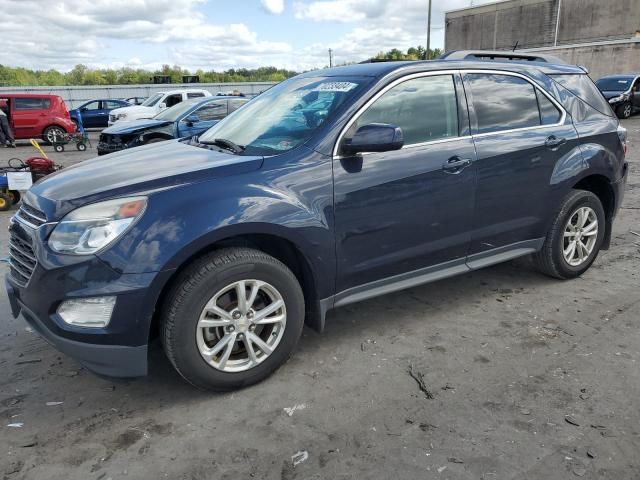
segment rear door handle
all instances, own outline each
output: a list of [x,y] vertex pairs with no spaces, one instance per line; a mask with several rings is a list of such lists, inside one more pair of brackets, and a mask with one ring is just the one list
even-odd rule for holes
[[545,143],[545,147],[553,149],[565,144],[568,140],[565,138],[559,138],[554,135],[550,135],[546,140]]
[[463,171],[466,167],[471,165],[472,162],[471,159],[462,158],[456,155],[450,158],[444,163],[442,168],[445,173],[454,174],[458,174]]

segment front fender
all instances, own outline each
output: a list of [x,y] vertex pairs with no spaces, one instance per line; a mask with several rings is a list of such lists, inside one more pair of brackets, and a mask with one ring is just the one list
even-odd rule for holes
[[293,244],[309,262],[321,299],[333,294],[335,271],[335,253],[333,233],[332,186],[331,162],[312,151],[310,159],[299,159],[296,165],[280,164],[275,168],[267,168],[234,176],[204,181],[157,192],[150,196],[147,210],[138,224],[110,249],[99,257],[117,271],[125,273],[144,273],[175,269],[217,242],[240,235],[261,234],[282,238]]

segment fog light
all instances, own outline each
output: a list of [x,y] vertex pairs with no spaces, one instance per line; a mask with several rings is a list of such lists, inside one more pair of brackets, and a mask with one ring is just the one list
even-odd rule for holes
[[57,313],[67,324],[84,327],[99,328],[107,326],[110,321],[112,312],[116,301],[116,297],[96,297],[92,298],[87,298],[68,300],[62,303],[58,308]]

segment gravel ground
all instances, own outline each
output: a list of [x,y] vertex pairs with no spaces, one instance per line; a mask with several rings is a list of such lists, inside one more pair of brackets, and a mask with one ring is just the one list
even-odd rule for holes
[[[357,304],[331,312],[323,336],[306,330],[296,355],[270,379],[254,387],[225,395],[205,394],[190,388],[172,369],[157,345],[152,349],[150,376],[125,383],[96,377],[50,347],[20,319],[12,319],[4,290],[0,294],[0,472],[7,479],[265,479],[565,479],[577,477],[596,479],[637,479],[640,471],[640,415],[636,400],[640,395],[638,314],[640,310],[640,238],[630,231],[640,232],[640,116],[624,122],[629,131],[631,173],[623,209],[616,223],[611,250],[601,255],[592,269],[577,281],[561,282],[539,275],[524,261],[514,262]],[[51,156],[67,166],[94,154],[73,151]],[[15,150],[0,150],[0,163],[13,154],[24,159],[34,153],[26,143]],[[5,256],[8,213],[0,213],[0,256]]]

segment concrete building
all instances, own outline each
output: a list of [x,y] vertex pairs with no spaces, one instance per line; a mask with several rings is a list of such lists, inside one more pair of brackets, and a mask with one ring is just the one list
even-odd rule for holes
[[584,65],[589,69],[593,78],[613,73],[640,72],[640,0],[507,0],[496,3],[447,12],[445,19],[445,50],[476,49],[511,50],[517,45],[517,50],[538,51],[552,54],[573,64]]

